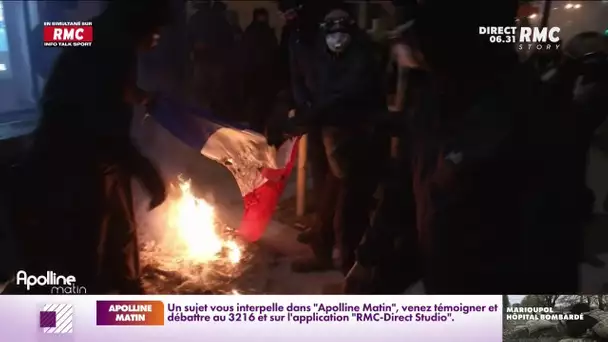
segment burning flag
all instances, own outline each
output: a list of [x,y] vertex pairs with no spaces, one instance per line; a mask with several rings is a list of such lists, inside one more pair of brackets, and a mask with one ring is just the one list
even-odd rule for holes
[[149,114],[174,136],[189,146],[198,150],[203,155],[222,164],[229,169],[235,178],[244,200],[245,212],[237,234],[249,242],[257,241],[263,234],[272,216],[293,167],[297,152],[298,138],[289,139],[278,148],[268,145],[265,137],[244,127],[226,122],[199,108],[190,107],[169,98],[160,97]]

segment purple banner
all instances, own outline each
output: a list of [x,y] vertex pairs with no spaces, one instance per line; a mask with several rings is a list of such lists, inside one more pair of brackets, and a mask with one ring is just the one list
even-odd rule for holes
[[299,342],[348,340],[352,342],[363,341],[401,342],[405,341],[502,342],[502,296],[276,296],[272,295],[242,296],[26,296],[0,296],[0,328],[2,341],[20,341],[128,342],[143,340],[148,342],[163,341],[198,342],[206,340],[217,342],[259,342],[272,340]]

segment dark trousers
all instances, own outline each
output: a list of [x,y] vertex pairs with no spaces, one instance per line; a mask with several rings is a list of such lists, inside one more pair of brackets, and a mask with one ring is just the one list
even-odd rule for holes
[[323,127],[309,132],[309,145],[313,175],[313,186],[317,207],[316,218],[312,229],[314,238],[313,249],[319,258],[331,258],[333,247],[336,243],[340,251],[341,261],[341,268],[344,273],[348,272],[354,263],[355,259],[355,251],[359,244],[363,235],[369,224],[374,192],[378,183],[381,166],[372,156],[380,152],[375,150],[375,133],[372,129],[356,128]]
[[[72,168],[48,165],[44,173],[30,169],[25,176],[31,186],[16,196],[13,221],[16,227],[24,258],[24,268],[28,275],[44,275],[48,271],[52,271],[59,275],[73,275],[76,279],[76,285],[85,287],[88,294],[102,294],[115,292],[127,294],[135,294],[141,291],[139,284],[140,273],[139,252],[132,200],[131,185],[131,175],[118,165],[86,162],[77,166],[71,162]],[[48,293],[49,287],[33,288],[29,293]],[[10,292],[18,293],[25,291],[23,287],[11,286]]]

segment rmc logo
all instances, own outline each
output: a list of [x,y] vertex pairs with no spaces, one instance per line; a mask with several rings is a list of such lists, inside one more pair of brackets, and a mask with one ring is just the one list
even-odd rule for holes
[[559,35],[560,31],[560,27],[521,27],[519,33],[518,49],[521,50],[527,49],[528,50],[557,50],[561,46]]
[[82,41],[85,39],[84,32],[85,34],[85,29],[81,27],[77,28],[53,27],[53,40],[58,42],[63,41],[75,41],[73,40]]
[[93,27],[90,25],[67,25],[64,23],[59,23],[63,25],[50,25],[54,23],[45,22],[44,31],[44,46],[48,46],[52,47],[57,46],[91,46],[93,39]]

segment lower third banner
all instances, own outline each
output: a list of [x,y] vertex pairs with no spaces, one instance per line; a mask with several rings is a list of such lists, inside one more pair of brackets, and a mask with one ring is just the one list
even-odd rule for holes
[[366,341],[400,342],[407,341],[444,342],[499,342],[503,340],[502,327],[503,319],[502,296],[279,296],[269,295],[247,296],[183,296],[0,296],[0,322],[1,340],[25,342],[42,341],[102,342],[163,341],[197,342],[209,340],[216,342],[261,342],[270,340],[299,342],[347,340],[351,342]]

